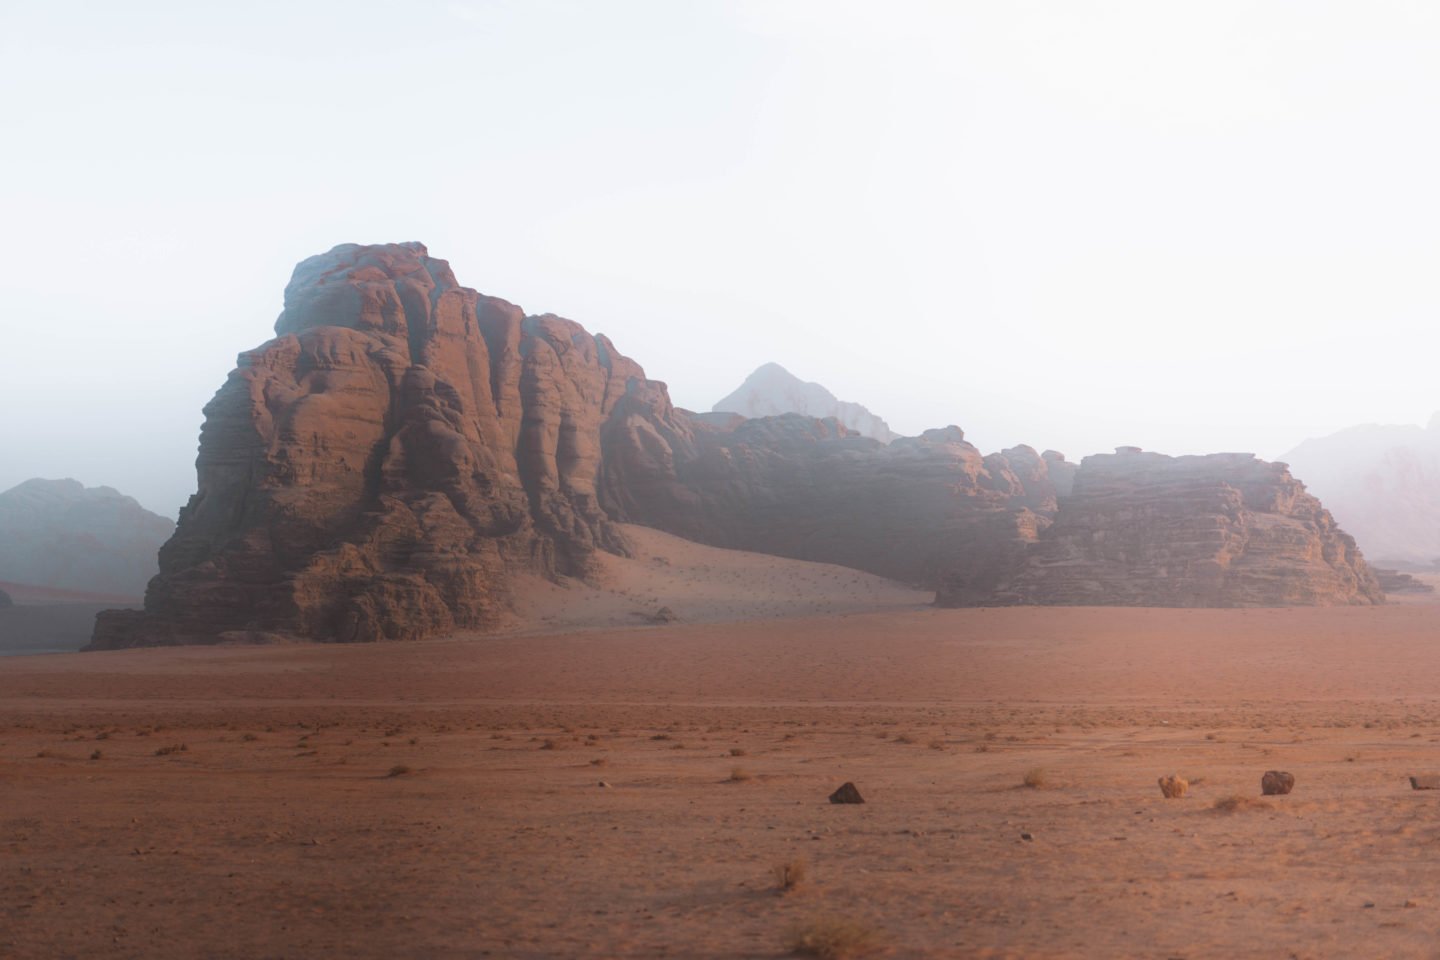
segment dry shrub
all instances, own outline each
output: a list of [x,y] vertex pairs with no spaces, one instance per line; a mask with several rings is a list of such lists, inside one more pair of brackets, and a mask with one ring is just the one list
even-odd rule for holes
[[545,739],[540,745],[539,749],[544,750],[554,750],[558,749],[558,745],[556,741],[552,739]]
[[786,942],[786,947],[796,955],[819,958],[823,960],[842,960],[872,951],[878,947],[878,936],[872,928],[856,920],[840,917],[825,917],[812,920],[792,932]]
[[777,865],[773,870],[778,888],[782,892],[788,892],[796,889],[806,881],[807,875],[807,867],[805,861],[800,859],[795,859]]
[[1249,810],[1261,810],[1270,809],[1270,803],[1262,799],[1254,797],[1241,795],[1233,795],[1216,800],[1213,805],[1214,810],[1225,813],[1234,813]]
[[253,733],[248,732],[243,734],[241,740],[247,742],[253,742],[259,739],[257,735]]
[[742,782],[752,780],[755,775],[750,771],[741,767],[734,767],[731,771],[728,779],[732,782]]
[[89,760],[93,761],[97,761],[101,759],[103,755],[101,750],[97,749],[91,753]]
[[1025,774],[1022,782],[1025,787],[1036,789],[1045,787],[1049,782],[1047,772],[1042,768],[1037,767],[1030,770]]
[[898,735],[894,738],[894,742],[902,744],[914,744],[916,741],[914,737],[906,733],[903,733]]
[[398,764],[388,770],[387,777],[397,777],[409,774],[412,770],[408,765]]
[[747,751],[745,749],[738,747],[734,747],[729,750],[730,757],[742,757],[747,755]]
[[946,745],[945,741],[942,739],[932,739],[928,744],[929,748],[934,750],[941,751],[945,749]]
[[184,744],[172,744],[156,750],[154,755],[160,757],[183,752],[188,752],[188,746]]

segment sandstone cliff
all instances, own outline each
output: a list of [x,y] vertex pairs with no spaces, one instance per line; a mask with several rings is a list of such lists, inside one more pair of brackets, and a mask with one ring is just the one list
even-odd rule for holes
[[[1054,523],[1038,535],[1014,570],[1003,576],[982,603],[1215,607],[1289,605],[1373,604],[1383,602],[1384,593],[1351,539],[1282,464],[1268,463],[1247,454],[1171,457],[1121,447],[1116,454],[1085,457],[1076,475],[1072,493],[1061,501]],[[945,606],[974,602],[962,580],[941,589],[937,600]]]
[[833,418],[848,429],[862,436],[888,443],[897,437],[885,421],[860,404],[840,400],[821,384],[802,381],[779,364],[767,362],[750,374],[743,384],[712,407],[713,412],[738,414],[746,419],[795,413],[819,419]]
[[275,633],[342,641],[410,638],[495,623],[507,610],[510,573],[585,575],[594,550],[624,551],[624,544],[597,500],[600,424],[644,373],[601,338],[558,316],[526,316],[516,306],[458,285],[446,262],[432,258],[420,243],[373,246],[345,245],[299,264],[287,288],[274,339],[247,353],[205,410],[197,467],[198,487],[160,555],[160,574],[150,585],[143,613],[120,611],[99,618],[93,647],[108,648],[143,643],[205,642],[248,633]]
[[603,500],[610,515],[713,545],[850,566],[916,585],[935,586],[942,573],[966,568],[979,577],[1048,523],[1056,508],[1055,474],[1068,487],[1068,464],[1054,451],[1042,456],[1024,445],[984,457],[954,426],[885,444],[854,434],[833,419],[818,420],[796,414],[748,419],[726,414],[693,415],[649,402],[622,410],[607,427]]
[[138,598],[157,569],[156,552],[174,530],[174,522],[144,509],[137,501],[109,487],[87,488],[73,479],[54,480],[32,479],[0,494],[0,580],[47,588]]
[[331,641],[406,639],[498,624],[512,607],[515,575],[587,577],[599,551],[627,552],[617,521],[644,524],[711,545],[840,564],[938,590],[943,604],[1086,603],[1207,605],[1378,602],[1379,590],[1351,541],[1282,466],[1235,455],[1175,459],[1137,452],[1075,464],[1023,445],[985,456],[954,426],[886,443],[859,435],[834,418],[694,414],[674,408],[665,389],[601,337],[555,315],[525,316],[518,306],[458,285],[447,264],[413,244],[338,247],[295,268],[273,339],[246,354],[205,410],[197,468],[198,488],[164,547],[142,611],[109,611],[97,620],[93,648],[289,636]]

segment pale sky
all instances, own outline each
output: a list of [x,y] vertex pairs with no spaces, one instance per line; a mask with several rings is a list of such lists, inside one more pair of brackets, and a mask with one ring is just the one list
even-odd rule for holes
[[293,264],[339,243],[421,240],[475,288],[607,334],[687,407],[704,410],[767,360],[871,408],[904,434],[955,422],[986,452],[1022,442],[1079,457],[1126,443],[1176,454],[1245,449],[1274,458],[1307,437],[1361,422],[1424,423],[1440,404],[1435,367],[1440,296],[1440,5],[1420,2],[963,2],[467,0],[395,3],[0,2],[0,490],[35,475],[111,485],[172,516],[192,490],[200,412],[242,351],[268,340]]

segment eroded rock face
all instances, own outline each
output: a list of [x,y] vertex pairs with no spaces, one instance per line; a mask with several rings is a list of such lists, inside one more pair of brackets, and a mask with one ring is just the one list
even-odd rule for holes
[[[1170,457],[1122,447],[1116,454],[1086,457],[1075,476],[1072,494],[1062,499],[1054,522],[1026,549],[1022,562],[1001,580],[985,603],[1210,607],[1383,603],[1383,592],[1350,536],[1341,531],[1328,513],[1281,464],[1267,463],[1247,454]],[[959,606],[964,599],[943,589],[938,602]]]
[[144,613],[108,612],[98,622],[93,647],[212,641],[239,634],[275,633],[338,641],[402,639],[495,623],[506,610],[511,573],[585,575],[596,549],[624,552],[624,542],[602,510],[597,495],[601,425],[643,372],[604,339],[554,315],[526,317],[517,306],[458,285],[447,263],[412,243],[375,246],[345,245],[299,264],[287,288],[275,339],[241,356],[238,367],[206,408],[197,468],[199,489],[183,511],[175,535],[160,552],[160,576],[149,586]]
[[0,580],[60,590],[139,598],[157,569],[156,551],[175,529],[173,521],[144,509],[137,501],[107,486],[88,488],[74,479],[30,479],[0,494]]
[[625,407],[607,424],[602,499],[610,515],[712,545],[847,566],[925,587],[963,570],[970,591],[979,597],[1049,521],[1056,509],[1056,491],[1050,475],[1064,459],[1021,446],[985,457],[953,426],[885,444],[859,436],[832,419],[819,420],[795,414],[749,419],[727,414],[694,415],[671,409],[667,403]]

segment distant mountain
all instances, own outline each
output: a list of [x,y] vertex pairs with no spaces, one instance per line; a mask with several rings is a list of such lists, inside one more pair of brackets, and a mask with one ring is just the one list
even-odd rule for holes
[[1359,425],[1324,437],[1308,439],[1280,458],[1291,466],[1292,473],[1325,503],[1341,526],[1354,537],[1367,559],[1381,564],[1430,566],[1440,560],[1440,414],[1434,415],[1425,429],[1415,425]]
[[766,363],[753,372],[739,388],[715,404],[711,411],[734,413],[750,418],[796,413],[821,419],[833,417],[846,427],[864,436],[888,443],[897,437],[885,421],[860,404],[840,400],[821,384],[802,381],[777,363]]
[[73,479],[56,480],[32,479],[0,494],[0,580],[52,589],[137,598],[143,595],[147,581],[158,571],[158,549],[174,530],[173,521],[145,510],[137,501],[109,487],[87,488]]

